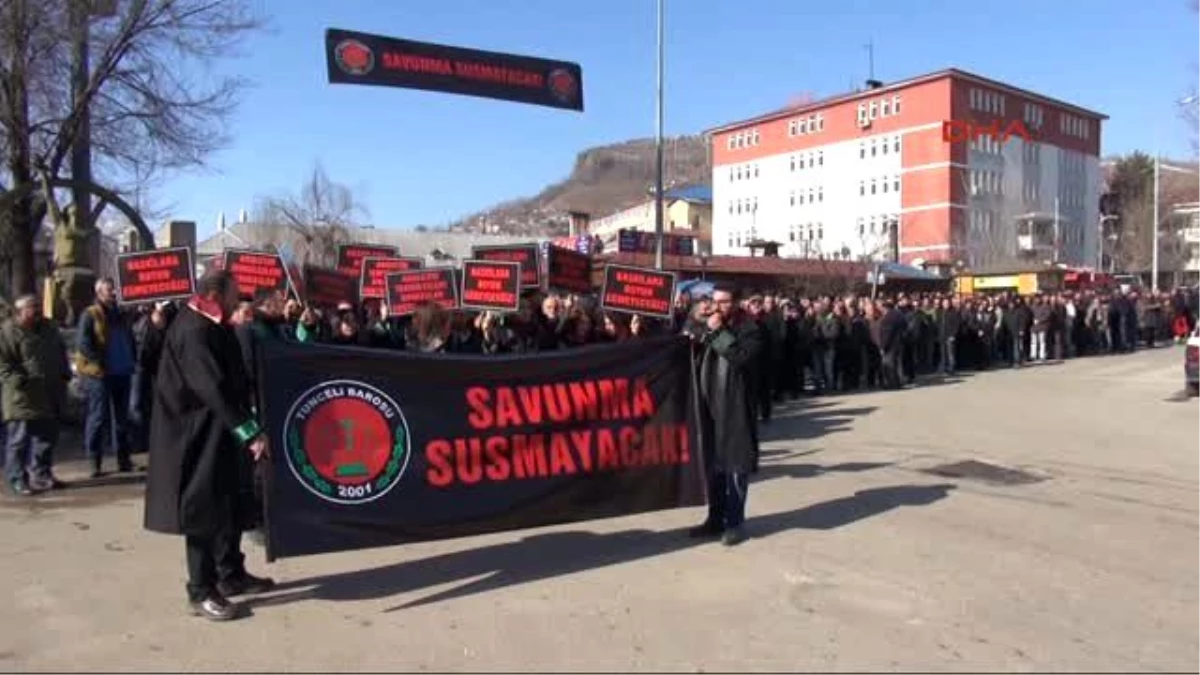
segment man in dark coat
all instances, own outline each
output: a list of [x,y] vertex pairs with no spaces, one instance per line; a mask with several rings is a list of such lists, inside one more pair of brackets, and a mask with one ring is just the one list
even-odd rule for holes
[[6,450],[5,469],[11,489],[17,496],[31,496],[36,491],[59,488],[64,485],[54,477],[52,470],[52,454],[57,442],[60,422],[65,411],[67,383],[70,377],[64,344],[58,329],[52,322],[42,319],[35,295],[25,295],[14,302],[15,316],[0,328],[0,406],[6,431]]
[[167,331],[155,386],[150,435],[150,453],[145,502],[145,528],[156,532],[185,535],[188,573],[187,592],[193,613],[212,620],[236,619],[240,609],[226,599],[228,595],[262,592],[274,585],[272,581],[247,574],[240,548],[242,525],[237,518],[245,509],[238,503],[244,494],[239,468],[239,453],[249,452],[257,461],[266,455],[266,438],[252,414],[247,379],[237,339],[225,321],[238,304],[237,285],[228,272],[215,272],[199,282],[199,293],[180,312]]
[[749,475],[757,469],[759,455],[754,372],[765,347],[759,325],[739,309],[732,288],[718,286],[713,293],[714,310],[708,315],[702,334],[693,336],[702,346],[699,370],[701,433],[708,477],[709,512],[706,521],[688,534],[694,538],[722,536],[725,546],[733,546],[745,540],[743,525]]
[[903,313],[889,300],[883,303],[884,313],[880,320],[879,331],[879,345],[881,353],[881,386],[886,389],[899,389],[902,385],[902,376],[901,369],[907,328],[907,320]]

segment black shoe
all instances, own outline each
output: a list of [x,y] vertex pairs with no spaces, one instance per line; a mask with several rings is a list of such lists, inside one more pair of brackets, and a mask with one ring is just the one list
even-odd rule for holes
[[720,537],[725,528],[709,521],[689,530],[688,534],[689,538],[698,539],[704,539]]
[[143,469],[141,467],[137,466],[130,462],[131,463],[125,463],[120,465],[118,469],[118,473],[135,473],[140,471]]
[[237,618],[240,613],[240,606],[230,602],[219,594],[213,593],[201,600],[189,602],[192,614],[213,621],[228,621]]
[[264,577],[257,577],[248,573],[243,574],[218,582],[218,591],[225,596],[252,595],[268,592],[274,588],[275,580]]
[[23,481],[17,481],[12,483],[11,484],[11,488],[14,495],[22,497],[29,497],[35,495],[35,491],[31,489],[30,485]]
[[742,526],[738,526],[725,530],[722,536],[722,544],[728,547],[732,547],[742,543],[748,538]]
[[32,488],[39,491],[61,490],[66,488],[67,484],[53,476],[35,479],[31,483]]
[[99,464],[94,465],[90,474],[90,479],[97,479],[102,477],[105,475],[101,468]]

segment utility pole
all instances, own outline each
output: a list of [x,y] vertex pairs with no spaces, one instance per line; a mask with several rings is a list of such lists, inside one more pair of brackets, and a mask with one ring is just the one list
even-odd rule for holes
[[869,75],[868,79],[872,81],[875,80],[874,59],[873,40],[869,40],[865,47],[868,55],[869,67]]
[[655,182],[655,269],[663,270],[664,230],[664,157],[663,138],[664,116],[664,42],[665,0],[657,0],[657,70],[656,103],[656,159]]
[[1152,233],[1151,292],[1158,293],[1159,259],[1159,225],[1160,221],[1159,210],[1160,170],[1160,159],[1156,142],[1156,153],[1154,159],[1153,186]]

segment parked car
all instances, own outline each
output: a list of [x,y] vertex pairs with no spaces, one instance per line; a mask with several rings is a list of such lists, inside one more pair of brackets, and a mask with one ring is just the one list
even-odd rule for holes
[[1200,396],[1200,324],[1198,324],[1187,341],[1185,348],[1185,376],[1186,388],[1189,396]]

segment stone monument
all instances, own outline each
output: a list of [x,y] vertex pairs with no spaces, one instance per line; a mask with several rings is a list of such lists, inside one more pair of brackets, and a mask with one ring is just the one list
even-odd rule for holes
[[99,239],[97,230],[78,211],[76,205],[70,204],[63,214],[52,204],[50,210],[55,223],[53,255],[54,261],[53,281],[56,299],[55,318],[61,318],[66,325],[73,326],[82,311],[93,301],[94,287],[97,276],[93,266],[93,251],[98,251]]

